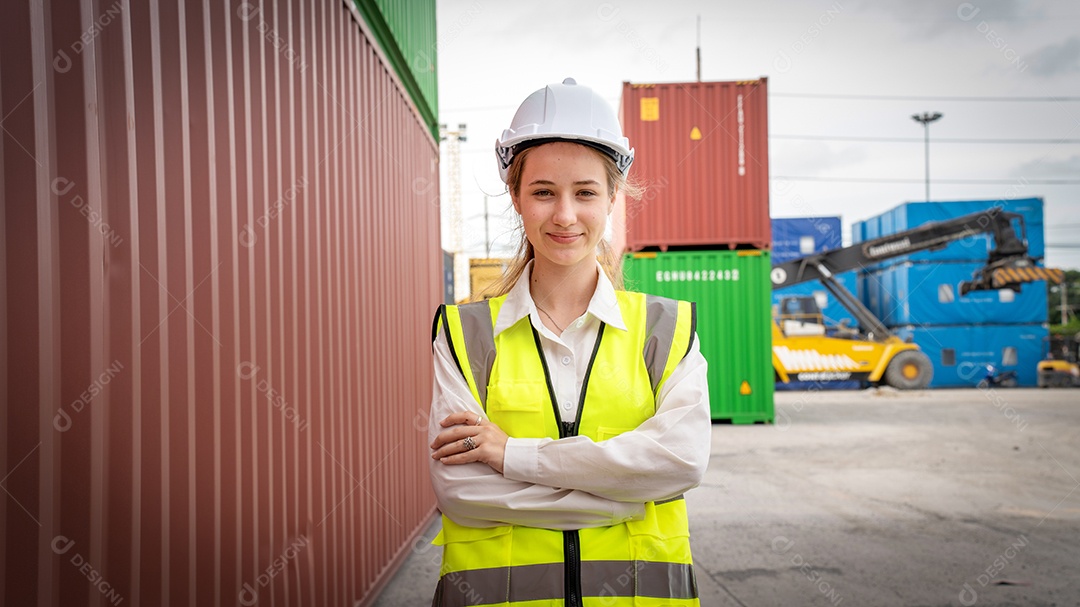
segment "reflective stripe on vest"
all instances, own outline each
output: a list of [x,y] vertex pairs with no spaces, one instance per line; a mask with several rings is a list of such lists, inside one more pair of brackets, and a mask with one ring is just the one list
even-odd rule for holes
[[[506,596],[509,588],[508,601],[512,603],[530,601],[550,600],[554,597],[563,597],[563,563],[542,564],[466,570],[449,573],[441,578],[435,595],[442,597],[437,604],[444,607],[463,607],[490,603],[492,598]],[[581,564],[582,590],[584,596],[612,599],[619,597],[648,597],[690,600],[697,598],[696,580],[691,565],[641,561],[630,563],[623,561],[586,561]],[[609,606],[615,602],[601,602]]]
[[[656,397],[670,374],[690,350],[694,332],[693,304],[634,293],[616,292],[626,332],[601,324],[583,385],[575,424],[562,425],[539,337],[527,316],[496,336],[493,327],[506,296],[484,302],[440,308],[436,321],[447,334],[450,350],[475,399],[483,406],[488,418],[513,437],[559,437],[581,435],[598,442],[634,429],[655,413]],[[443,530],[435,542],[444,546],[442,574],[434,605],[506,605],[527,602],[530,607],[542,605],[698,605],[689,544],[685,502],[680,497],[657,504],[646,503],[644,520],[568,532],[510,525],[483,529],[462,526],[443,516]]]

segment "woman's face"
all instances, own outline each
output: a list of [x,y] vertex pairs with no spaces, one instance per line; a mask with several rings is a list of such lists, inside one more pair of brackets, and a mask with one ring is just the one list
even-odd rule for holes
[[524,165],[517,195],[511,194],[515,210],[521,215],[526,236],[532,245],[538,262],[548,262],[562,266],[586,265],[591,268],[595,265],[596,248],[605,230],[607,217],[613,206],[614,193],[608,191],[605,164],[599,153],[583,145],[566,142],[553,142],[531,149]]

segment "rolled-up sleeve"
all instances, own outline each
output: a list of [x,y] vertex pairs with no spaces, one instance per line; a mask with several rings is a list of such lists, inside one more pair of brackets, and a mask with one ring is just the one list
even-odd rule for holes
[[559,439],[509,439],[504,462],[504,474],[507,479],[565,489],[586,490],[597,496],[617,501],[638,503],[672,498],[700,484],[706,470],[711,450],[711,424],[706,362],[695,337],[691,350],[677,366],[661,390],[655,415],[633,430],[600,442],[582,436]]

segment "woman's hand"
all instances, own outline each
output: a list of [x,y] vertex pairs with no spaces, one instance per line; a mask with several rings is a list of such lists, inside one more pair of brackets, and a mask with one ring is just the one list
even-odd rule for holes
[[431,458],[440,460],[443,464],[462,464],[481,461],[502,474],[506,442],[509,437],[499,427],[479,414],[471,412],[456,412],[441,420],[440,425],[446,429],[439,433],[435,440],[430,446],[434,451]]

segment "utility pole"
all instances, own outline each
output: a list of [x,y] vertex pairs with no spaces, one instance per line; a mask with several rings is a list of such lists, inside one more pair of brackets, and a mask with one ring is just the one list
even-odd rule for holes
[[461,196],[461,168],[460,143],[466,141],[466,124],[460,122],[456,131],[451,131],[446,124],[440,124],[440,139],[447,142],[446,147],[448,166],[447,170],[449,185],[450,227],[451,252],[454,256],[454,268],[455,300],[460,300],[466,296],[465,292],[469,283],[468,271],[464,255],[463,246]]
[[923,124],[924,128],[925,150],[925,179],[926,201],[930,202],[929,151],[929,124],[943,117],[943,114],[937,112],[931,113],[927,111],[922,114],[916,114],[912,115],[912,119]]
[[484,217],[485,235],[486,257],[490,259],[491,257],[491,244],[489,228],[488,196],[485,193],[484,198]]
[[697,17],[697,36],[696,59],[696,77],[698,82],[701,82],[701,41],[700,28],[701,20],[699,14]]
[[1061,324],[1064,325],[1068,324],[1068,317],[1067,294],[1069,284],[1067,278],[1060,284],[1061,294],[1060,302],[1061,318]]

